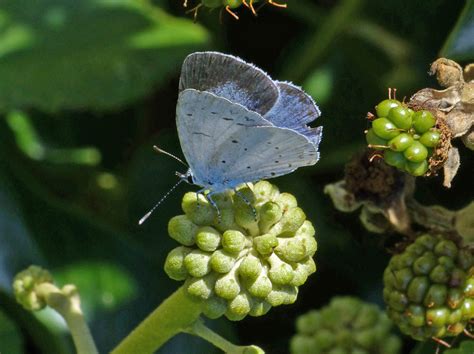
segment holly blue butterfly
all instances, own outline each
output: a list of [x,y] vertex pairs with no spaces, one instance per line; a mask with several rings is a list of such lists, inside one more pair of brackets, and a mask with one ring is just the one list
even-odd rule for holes
[[[179,95],[176,113],[176,121],[179,138],[185,158],[189,165],[189,170],[184,174],[177,174],[184,180],[202,187],[197,193],[208,190],[207,198],[213,206],[212,194],[235,188],[241,184],[284,175],[292,172],[300,167],[314,165],[319,159],[318,147],[322,137],[322,127],[311,128],[307,124],[319,117],[321,113],[313,99],[297,86],[287,82],[274,81],[262,70],[236,57],[216,52],[197,52],[188,56],[183,63],[179,85]],[[151,214],[154,208],[141,219],[140,224]]]

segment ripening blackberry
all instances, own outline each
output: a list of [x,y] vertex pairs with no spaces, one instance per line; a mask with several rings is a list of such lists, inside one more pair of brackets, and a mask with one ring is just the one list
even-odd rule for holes
[[474,317],[474,256],[472,250],[450,239],[438,234],[425,234],[420,236],[401,253],[392,257],[384,273],[384,289],[383,293],[389,317],[398,325],[402,332],[417,340],[423,341],[432,338],[439,338],[458,335],[465,330],[467,325]]
[[401,102],[394,99],[386,99],[379,103],[375,108],[377,116],[373,116],[371,127],[366,133],[366,140],[369,147],[380,152],[385,162],[389,165],[406,172],[414,176],[421,176],[426,175],[430,167],[430,159],[433,155],[433,151],[437,146],[442,138],[440,130],[436,127],[436,120],[432,113],[426,110],[414,111]]

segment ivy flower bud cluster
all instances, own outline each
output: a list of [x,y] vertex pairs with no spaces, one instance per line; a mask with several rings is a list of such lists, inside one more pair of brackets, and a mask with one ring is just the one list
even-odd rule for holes
[[376,306],[352,297],[334,297],[330,304],[319,310],[313,310],[298,317],[296,323],[297,333],[292,339],[290,345],[290,353],[295,354],[355,353],[373,353],[396,354],[400,352],[401,342],[399,337],[390,333],[393,325],[385,313]]
[[266,181],[261,181],[252,186],[248,184],[237,189],[212,196],[220,212],[219,218],[215,209],[204,196],[191,192],[184,195],[182,202],[182,208],[185,214],[173,217],[168,224],[169,235],[182,245],[170,251],[165,263],[165,272],[173,279],[185,282],[184,286],[188,294],[202,302],[202,312],[210,318],[217,318],[224,315],[231,320],[240,320],[248,315],[261,316],[268,312],[272,306],[295,303],[299,288],[316,269],[313,257],[317,248],[313,226],[299,207],[296,200],[291,194],[279,192],[278,188]]
[[46,283],[53,283],[53,278],[49,272],[40,267],[33,265],[17,274],[13,281],[13,290],[17,301],[26,309],[32,311],[37,311],[42,309],[47,306],[45,299],[43,297],[39,296],[36,290],[37,286]]
[[434,234],[425,234],[420,236],[401,253],[392,257],[384,273],[384,298],[389,316],[400,328],[402,332],[418,340],[423,341],[433,337],[441,338],[448,336],[456,336],[465,330],[467,323],[474,318],[474,257],[471,249],[460,246],[455,242],[440,235]]

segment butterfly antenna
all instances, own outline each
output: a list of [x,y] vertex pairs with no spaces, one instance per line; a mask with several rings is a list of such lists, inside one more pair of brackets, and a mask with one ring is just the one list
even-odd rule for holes
[[184,162],[176,156],[168,152],[163,150],[157,146],[155,145],[154,144],[153,148],[157,153],[161,153],[173,158],[185,166],[189,168],[189,166]]
[[183,182],[183,179],[180,179],[161,199],[154,205],[152,209],[148,212],[139,220],[138,224],[141,225],[145,222],[160,204],[176,189],[179,184]]

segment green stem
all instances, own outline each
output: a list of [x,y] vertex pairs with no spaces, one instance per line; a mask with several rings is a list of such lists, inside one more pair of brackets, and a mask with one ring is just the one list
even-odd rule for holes
[[36,287],[37,293],[44,298],[49,307],[53,308],[56,311],[64,318],[70,331],[76,350],[77,354],[99,354],[88,326],[83,315],[80,305],[80,299],[76,287],[72,285],[68,285],[60,289],[50,283],[44,283]]
[[144,354],[153,353],[171,338],[177,334],[183,332],[193,324],[199,317],[201,313],[200,303],[193,301],[187,293],[183,285],[162,303],[119,344],[110,354],[126,354],[137,353]]
[[333,43],[335,39],[349,27],[355,15],[359,10],[363,2],[362,0],[343,0],[335,9],[331,11],[327,18],[321,25],[320,29],[313,34],[309,39],[306,46],[298,55],[293,63],[287,67],[282,76],[297,82],[301,82],[310,72],[316,62],[320,60],[323,54],[327,52],[327,48]]
[[233,344],[213,331],[211,329],[204,325],[203,321],[197,320],[185,332],[198,336],[211,343],[215,346],[223,351],[228,354],[258,353],[263,353],[263,350],[255,346],[238,346]]

